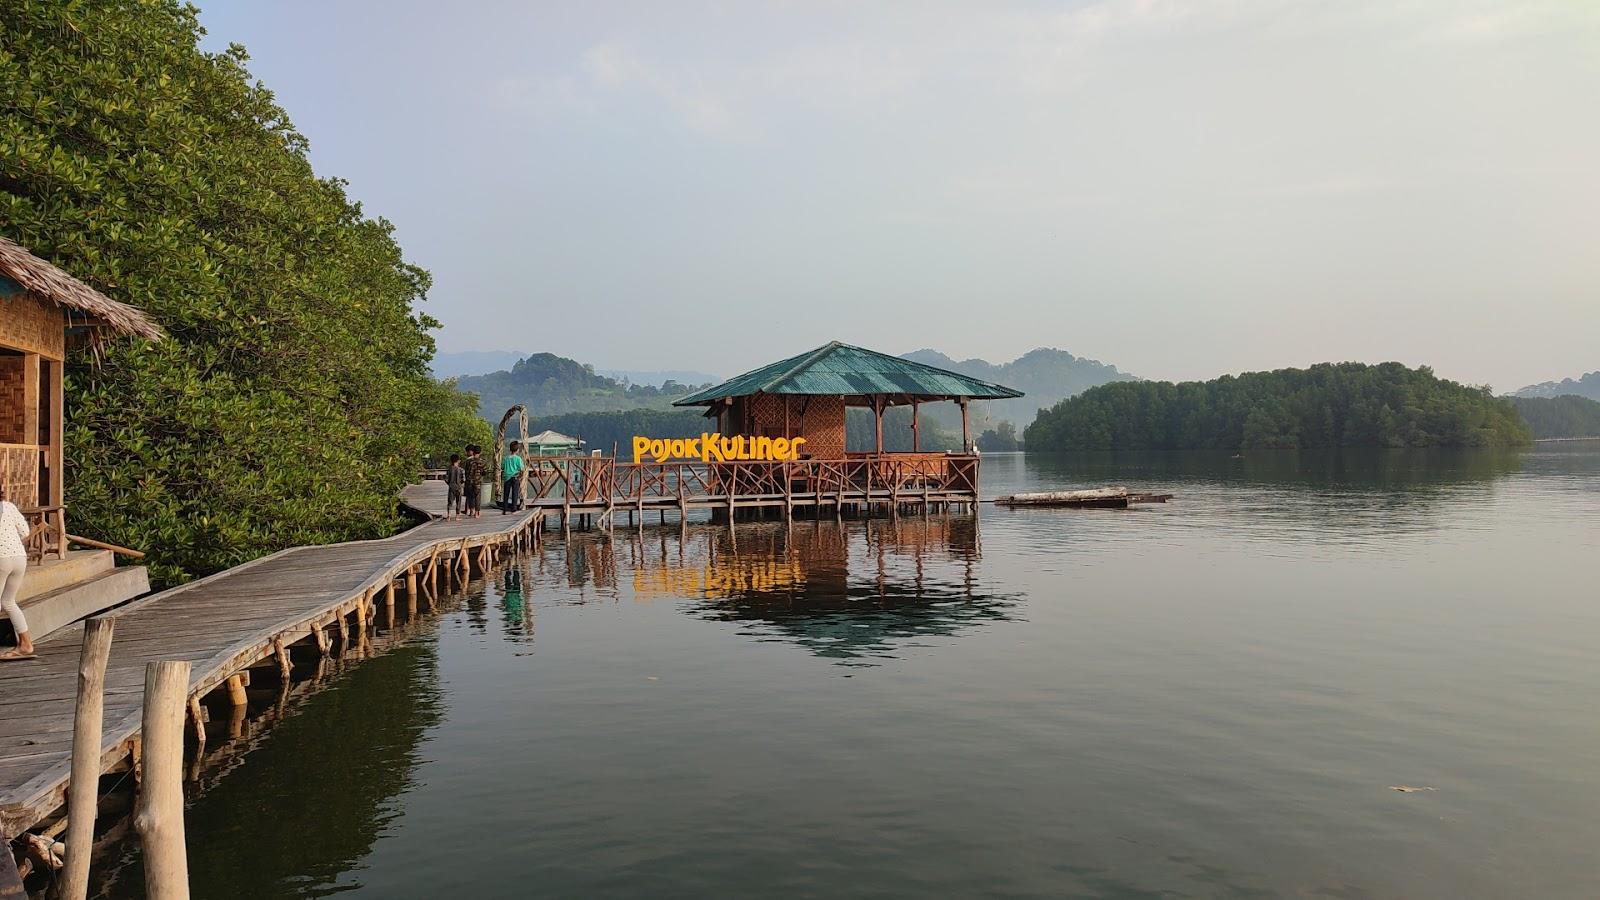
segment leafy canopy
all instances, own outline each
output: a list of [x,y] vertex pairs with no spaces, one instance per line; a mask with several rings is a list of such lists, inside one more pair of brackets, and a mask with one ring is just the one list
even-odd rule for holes
[[1393,362],[1376,365],[1341,363],[1222,377],[1208,382],[1140,382],[1105,384],[1043,411],[1024,434],[1029,450],[1114,449],[1207,449],[1365,447],[1430,447],[1517,446],[1528,442],[1530,435],[1511,403],[1487,390],[1437,378],[1428,367],[1412,369]]
[[95,367],[76,359],[68,371],[68,502],[74,531],[148,549],[157,581],[170,584],[291,545],[381,536],[397,528],[396,491],[415,474],[423,453],[488,434],[456,413],[466,403],[427,374],[436,320],[412,310],[429,289],[429,274],[404,259],[387,221],[367,217],[338,179],[316,177],[307,158],[308,145],[266,88],[251,80],[241,46],[219,53],[201,52],[195,8],[167,0],[83,4],[69,0],[0,0],[0,227],[11,237],[111,296],[151,312],[172,337],[153,345],[113,342]]

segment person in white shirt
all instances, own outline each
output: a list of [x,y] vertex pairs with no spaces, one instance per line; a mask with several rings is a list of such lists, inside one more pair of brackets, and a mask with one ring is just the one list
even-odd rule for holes
[[32,535],[27,522],[18,507],[6,499],[0,487],[0,609],[10,621],[17,636],[17,647],[0,653],[0,662],[22,660],[35,658],[34,647],[26,620],[16,599],[22,583],[27,563],[26,541]]

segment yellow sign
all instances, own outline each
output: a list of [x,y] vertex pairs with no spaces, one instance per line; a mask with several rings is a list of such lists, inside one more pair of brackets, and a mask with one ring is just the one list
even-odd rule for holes
[[703,462],[723,462],[745,460],[781,461],[799,459],[799,446],[807,441],[804,437],[786,438],[734,436],[726,437],[716,433],[704,433],[698,438],[653,439],[636,435],[632,441],[634,464],[640,463],[647,455],[657,462],[680,459],[698,459]]

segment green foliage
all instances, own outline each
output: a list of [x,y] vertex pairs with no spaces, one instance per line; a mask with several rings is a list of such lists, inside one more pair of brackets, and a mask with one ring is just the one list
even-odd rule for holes
[[1509,401],[1492,396],[1487,388],[1470,387],[1435,377],[1428,367],[1411,369],[1399,364],[1324,363],[1309,368],[1226,376],[1207,382],[1143,382],[1107,384],[1046,409],[1024,433],[1029,449],[1211,449],[1348,447],[1513,446],[1527,443],[1530,434]]
[[1580,396],[1562,395],[1548,398],[1536,397],[1512,397],[1511,401],[1537,438],[1582,437],[1600,437],[1600,402]]
[[478,399],[476,395],[457,390],[455,378],[441,381],[430,381],[423,386],[416,401],[416,408],[420,426],[420,445],[424,453],[425,464],[430,467],[444,467],[451,453],[460,453],[469,442],[484,447],[487,454],[493,451],[494,427],[478,415]]
[[0,222],[11,237],[113,297],[150,311],[171,336],[158,344],[113,341],[94,367],[76,359],[68,372],[68,501],[74,531],[148,549],[156,582],[170,585],[289,545],[383,536],[398,526],[395,492],[414,475],[426,448],[462,439],[443,433],[464,424],[427,370],[435,321],[412,310],[430,286],[428,273],[404,261],[387,222],[367,218],[339,180],[315,177],[306,144],[265,88],[251,81],[240,46],[216,55],[199,51],[196,9],[170,0],[84,4],[70,0],[0,0]]
[[547,416],[530,417],[530,434],[536,434],[547,429],[582,439],[584,452],[597,448],[610,455],[614,445],[621,456],[630,456],[632,437],[670,438],[697,437],[704,432],[716,430],[715,420],[703,418],[699,409],[634,409],[599,412],[586,412]]
[[[846,409],[846,449],[850,452],[870,452],[876,448],[876,427],[871,410],[860,407],[851,407]],[[898,406],[885,410],[883,418],[883,439],[885,452],[907,452],[913,449],[910,407]],[[918,416],[919,433],[917,444],[923,452],[959,450],[961,442],[960,433],[950,433],[929,414],[926,408],[945,404],[927,404]]]
[[1003,452],[1020,450],[1022,445],[1017,436],[1015,427],[1010,421],[1002,421],[993,429],[985,430],[980,436],[977,442],[980,451],[991,452]]
[[531,417],[577,412],[598,412],[640,408],[667,409],[674,399],[685,396],[697,388],[670,381],[661,386],[634,385],[594,373],[591,366],[549,353],[532,354],[515,364],[510,370],[460,378],[460,388],[475,392],[481,396],[480,415],[496,423],[508,408],[518,404],[526,406]]

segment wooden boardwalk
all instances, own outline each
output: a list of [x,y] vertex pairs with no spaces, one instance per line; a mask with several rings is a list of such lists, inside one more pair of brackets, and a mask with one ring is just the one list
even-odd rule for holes
[[[106,680],[102,773],[136,767],[145,665],[152,660],[188,660],[192,665],[190,689],[192,721],[202,735],[205,713],[199,700],[216,689],[247,682],[249,668],[268,667],[286,677],[295,655],[339,653],[364,646],[382,610],[392,624],[398,595],[414,610],[418,598],[431,599],[441,585],[487,567],[502,548],[536,541],[535,511],[506,515],[489,508],[480,519],[448,522],[436,519],[387,539],[289,549],[135,602],[105,615],[117,620]],[[0,832],[12,837],[53,818],[62,807],[69,772],[75,696],[82,624],[63,629],[39,644],[39,660],[0,664]],[[404,501],[435,516],[443,511],[443,483],[407,487]]]

